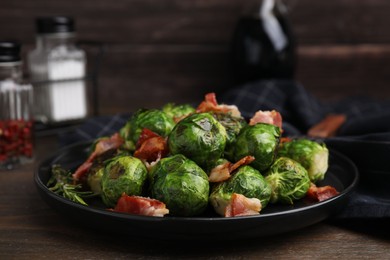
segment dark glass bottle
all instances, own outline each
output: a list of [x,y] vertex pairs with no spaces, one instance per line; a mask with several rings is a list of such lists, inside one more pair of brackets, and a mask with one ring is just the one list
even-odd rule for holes
[[295,44],[292,31],[287,16],[287,9],[281,1],[277,0],[263,0],[260,7],[258,14],[251,16],[241,17],[238,22],[232,38],[230,53],[230,74],[233,78],[233,82],[235,85],[262,79],[293,79],[295,70]]

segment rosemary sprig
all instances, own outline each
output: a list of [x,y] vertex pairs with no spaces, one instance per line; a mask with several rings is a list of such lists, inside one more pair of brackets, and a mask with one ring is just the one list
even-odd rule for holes
[[71,174],[71,172],[64,169],[59,165],[52,165],[52,175],[47,183],[47,187],[53,192],[66,198],[74,202],[79,203],[83,205],[89,205],[84,201],[83,197],[91,196],[94,193],[90,191],[82,191],[81,188],[82,188],[81,184],[73,184],[73,180]]

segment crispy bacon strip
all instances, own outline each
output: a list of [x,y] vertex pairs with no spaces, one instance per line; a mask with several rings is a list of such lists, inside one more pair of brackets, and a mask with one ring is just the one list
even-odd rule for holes
[[93,164],[93,162],[91,161],[85,161],[84,163],[80,165],[72,176],[74,181],[79,181],[84,178]]
[[176,124],[182,120],[183,119],[189,116],[191,113],[188,114],[187,114],[180,116],[174,116],[173,119]]
[[335,196],[339,194],[339,193],[334,187],[327,185],[328,186],[318,187],[312,183],[306,195],[306,199],[310,200],[311,201],[319,202],[330,198]]
[[137,149],[134,153],[134,156],[140,159],[148,162],[152,162],[164,157],[168,154],[168,148],[166,140],[162,137],[148,129],[144,128],[141,133],[139,139],[137,143]]
[[266,123],[271,124],[277,126],[282,130],[282,117],[280,113],[275,110],[269,111],[264,111],[260,110],[255,113],[255,115],[250,119],[249,124],[250,125],[254,125],[258,123]]
[[241,166],[250,164],[251,163],[255,160],[255,157],[253,156],[246,156],[244,157],[231,166],[230,171],[231,169],[231,173],[232,172]]
[[226,180],[230,178],[230,166],[233,164],[229,162],[227,162],[219,165],[218,165],[212,169],[210,173],[208,178],[209,180],[209,182],[221,182]]
[[344,123],[347,120],[346,115],[342,114],[329,114],[321,121],[317,124],[311,127],[308,131],[308,136],[315,137],[319,137],[323,138],[335,136],[340,128]]
[[128,196],[124,192],[120,198],[119,198],[117,203],[113,210],[113,211],[126,213],[147,216],[153,216],[162,217],[167,214],[169,214],[169,211],[164,203],[158,200],[145,197],[137,196]]
[[95,159],[98,156],[109,150],[118,148],[122,145],[124,141],[119,134],[120,133],[115,133],[109,138],[103,138],[98,141],[95,147],[95,149],[90,155],[85,162],[78,167],[78,168],[72,175],[74,181],[78,181],[82,179],[88,172],[88,171],[92,165],[92,163]]
[[246,216],[253,215],[259,215],[262,208],[261,202],[259,199],[255,198],[248,198],[241,194],[233,193],[230,203],[228,205],[225,210],[225,217]]
[[205,95],[205,100],[200,103],[196,110],[197,113],[208,112],[229,113],[231,113],[232,116],[237,117],[241,117],[241,114],[237,107],[238,106],[232,105],[218,104],[215,93],[212,92]]
[[254,161],[256,159],[252,156],[245,156],[234,164],[229,162],[227,162],[217,166],[211,170],[209,177],[209,181],[212,182],[221,182],[226,180],[230,178],[232,172],[233,172],[238,168],[243,165],[247,165]]
[[138,139],[136,146],[136,148],[139,148],[142,144],[143,143],[147,140],[153,137],[157,137],[160,136],[156,133],[146,128],[143,128]]
[[280,144],[282,144],[290,142],[293,140],[291,137],[281,137],[280,140]]

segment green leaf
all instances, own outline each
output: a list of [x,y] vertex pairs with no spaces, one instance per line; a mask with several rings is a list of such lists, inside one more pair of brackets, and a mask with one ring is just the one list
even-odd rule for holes
[[47,186],[51,191],[72,201],[84,205],[88,205],[83,198],[90,196],[93,194],[91,191],[85,191],[81,190],[81,184],[73,184],[73,179],[71,175],[71,172],[64,169],[59,165],[52,165],[52,175],[48,182],[47,181]]

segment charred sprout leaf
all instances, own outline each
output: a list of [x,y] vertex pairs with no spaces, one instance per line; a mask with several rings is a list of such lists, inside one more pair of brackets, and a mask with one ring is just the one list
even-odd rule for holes
[[279,156],[289,157],[294,160],[299,162],[308,172],[311,181],[314,183],[324,179],[326,172],[328,168],[328,163],[329,151],[324,143],[318,143],[314,141],[307,139],[295,139],[293,140],[282,144],[278,152]]
[[310,186],[310,180],[307,172],[305,168],[298,162],[286,157],[279,157],[272,165],[267,173],[265,177],[266,181],[270,184],[272,189],[271,198],[270,202],[275,203],[293,204],[297,200],[303,198],[306,194]]
[[64,169],[59,165],[52,165],[52,174],[47,184],[47,186],[51,191],[68,199],[72,201],[83,205],[87,205],[83,198],[93,195],[93,192],[89,191],[82,191],[81,188],[82,188],[81,184],[73,184],[73,180],[71,172]]
[[193,114],[185,118],[176,124],[168,138],[168,143],[169,149],[172,154],[182,154],[196,163],[201,167],[206,168],[215,163],[215,161],[222,157],[225,149],[227,135],[224,127],[209,113],[200,113],[198,114]]
[[261,202],[262,208],[266,207],[270,199],[271,193],[271,187],[266,181],[259,171],[252,167],[247,165],[239,168],[227,181],[221,182],[212,187],[212,190],[210,196],[210,202],[216,212],[220,215],[224,216],[226,207],[230,201],[232,194],[235,193],[241,194],[248,198],[258,198]]
[[112,149],[106,151],[95,158],[90,169],[89,168],[87,179],[87,183],[91,191],[93,191],[95,194],[100,195],[101,193],[101,181],[104,170],[105,163],[116,156],[124,155],[128,155],[127,151],[123,151],[116,149]]
[[245,156],[250,155],[255,157],[255,161],[251,165],[255,168],[261,172],[269,168],[275,159],[276,155],[276,151],[279,143],[280,135],[280,131],[279,127],[269,124],[259,123],[255,125],[248,125],[242,129],[240,133],[237,137],[234,146],[234,161],[237,161]]
[[235,117],[233,116],[229,113],[213,113],[213,116],[225,127],[227,134],[227,143],[230,143],[229,144],[233,143],[236,137],[240,132],[243,127],[247,125],[247,123],[243,117]]
[[160,160],[152,170],[151,173],[151,193],[152,197],[165,203],[170,212],[170,215],[179,216],[192,216],[201,214],[206,208],[208,204],[209,188],[208,176],[197,164],[180,154]]
[[145,166],[141,160],[135,157],[130,156],[122,154],[109,160],[105,166],[104,169],[101,180],[101,194],[103,202],[108,206],[112,207],[116,205],[117,201],[123,193],[125,193],[130,196],[131,195],[136,195],[138,196],[142,194],[147,177],[147,170]]
[[233,155],[231,154],[236,138],[240,132],[243,127],[247,125],[247,123],[243,117],[238,117],[234,116],[233,117],[231,113],[213,113],[213,115],[217,120],[219,122],[225,127],[227,135],[226,145],[225,152],[225,156],[231,160],[233,160]]
[[143,129],[146,128],[165,138],[170,132],[175,124],[172,118],[167,115],[163,111],[155,109],[141,109],[134,113],[128,122],[119,130],[121,137],[125,139],[125,147],[129,150],[134,150],[139,137]]

